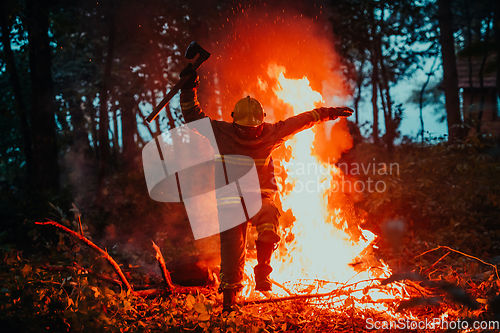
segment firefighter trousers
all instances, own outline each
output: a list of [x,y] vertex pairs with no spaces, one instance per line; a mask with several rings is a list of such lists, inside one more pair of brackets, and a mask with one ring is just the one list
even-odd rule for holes
[[[229,289],[241,289],[244,276],[244,268],[246,255],[247,233],[247,226],[248,222],[245,222],[220,234],[221,252],[221,283],[220,290]],[[262,201],[262,207],[258,213],[251,219],[251,223],[255,226],[258,234],[258,241],[274,244],[278,243],[280,239],[278,235],[279,220],[280,214],[273,200],[270,196],[263,196]],[[270,253],[268,258],[264,258],[258,254],[258,266],[265,271],[272,271],[270,264]]]

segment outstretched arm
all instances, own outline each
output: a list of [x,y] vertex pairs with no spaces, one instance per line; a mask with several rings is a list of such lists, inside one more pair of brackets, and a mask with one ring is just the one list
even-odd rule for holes
[[347,107],[321,107],[310,111],[302,113],[275,124],[276,128],[276,135],[283,141],[287,140],[290,136],[324,121],[336,119],[340,117],[345,118],[353,114],[353,110]]
[[201,108],[199,103],[197,99],[197,92],[199,81],[196,71],[188,67],[181,71],[180,76],[182,77],[187,75],[191,75],[191,79],[187,81],[181,89],[180,102],[181,108],[184,118],[187,123],[201,119],[207,116]]

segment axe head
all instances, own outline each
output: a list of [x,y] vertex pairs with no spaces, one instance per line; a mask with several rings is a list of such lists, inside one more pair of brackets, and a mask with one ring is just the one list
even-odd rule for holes
[[205,50],[195,41],[192,41],[186,50],[185,55],[186,58],[192,60],[198,53],[201,59],[207,60],[210,56],[210,53]]

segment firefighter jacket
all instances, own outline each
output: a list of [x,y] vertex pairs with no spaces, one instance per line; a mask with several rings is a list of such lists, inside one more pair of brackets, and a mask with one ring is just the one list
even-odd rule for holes
[[[253,140],[243,139],[237,136],[233,123],[210,119],[220,155],[244,155],[250,157],[254,160],[258,174],[261,192],[264,196],[273,195],[277,190],[273,160],[271,156],[272,152],[292,136],[301,131],[309,128],[320,122],[330,119],[328,112],[323,112],[319,109],[300,114],[272,124],[265,122],[262,133],[257,139]],[[201,119],[207,116],[201,108],[197,98],[196,89],[181,90],[180,102],[184,118],[187,123]],[[239,163],[237,159],[229,157],[224,159],[227,162]]]

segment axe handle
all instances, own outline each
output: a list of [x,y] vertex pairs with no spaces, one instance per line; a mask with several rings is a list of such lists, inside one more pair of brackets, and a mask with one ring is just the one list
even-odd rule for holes
[[190,79],[190,76],[185,76],[180,79],[180,80],[167,94],[163,99],[156,107],[153,111],[146,119],[149,123],[151,123],[165,106],[188,80]]
[[[151,114],[145,119],[150,123],[154,120],[159,113],[169,102],[182,87],[192,76],[183,76],[167,94],[159,104],[155,108]],[[209,53],[207,58],[199,56],[193,64],[192,67],[195,71],[199,68],[203,62],[207,60],[210,55]]]

